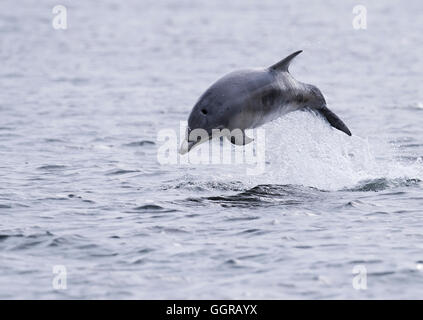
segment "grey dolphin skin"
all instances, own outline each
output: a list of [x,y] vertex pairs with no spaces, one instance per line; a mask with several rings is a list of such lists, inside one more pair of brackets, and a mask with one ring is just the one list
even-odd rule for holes
[[[188,152],[194,147],[212,138],[216,129],[224,133],[219,136],[225,136],[234,144],[243,145],[253,141],[243,133],[245,129],[255,128],[280,117],[290,112],[300,110],[308,110],[316,112],[326,119],[331,126],[351,136],[351,132],[338,116],[327,108],[325,99],[319,89],[313,85],[302,83],[294,79],[288,70],[290,63],[301,51],[296,51],[284,59],[268,68],[262,69],[248,69],[231,72],[220,79],[205,91],[193,108],[189,116],[188,122],[187,135],[180,148],[179,153],[184,154]],[[205,134],[198,134],[199,129]]]

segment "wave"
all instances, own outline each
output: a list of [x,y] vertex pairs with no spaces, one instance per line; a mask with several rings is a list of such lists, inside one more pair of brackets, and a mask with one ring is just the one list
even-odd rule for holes
[[345,191],[376,191],[374,192],[381,191],[391,188],[401,187],[418,186],[422,180],[418,179],[402,178],[389,179],[383,178],[374,179],[368,180],[363,181],[356,186],[352,188],[346,188]]
[[259,185],[254,187],[232,195],[222,195],[193,198],[188,198],[187,201],[205,204],[212,202],[220,205],[224,207],[262,207],[279,205],[288,206],[301,204],[305,201],[309,202],[316,201],[322,198],[322,194],[324,191],[311,187],[306,187],[294,185]]

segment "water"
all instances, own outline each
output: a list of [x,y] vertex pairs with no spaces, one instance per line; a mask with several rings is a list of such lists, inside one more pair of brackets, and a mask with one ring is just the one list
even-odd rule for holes
[[[141,298],[306,298],[420,298],[423,292],[423,179],[422,12],[421,1],[361,2],[368,9],[367,30],[352,29],[354,1],[215,1],[211,2],[167,1],[61,1],[68,9],[68,30],[54,30],[51,25],[53,1],[1,1],[0,12],[0,298],[128,299]],[[296,79],[319,86],[331,107],[355,134],[351,138],[330,128],[320,119],[308,113],[293,113],[266,126],[266,170],[259,176],[246,175],[244,166],[160,165],[157,160],[157,132],[166,127],[177,131],[201,93],[220,76],[235,69],[271,65],[295,50],[304,49],[290,68]],[[67,269],[67,290],[55,289],[53,267],[60,265]],[[352,284],[357,266],[363,266],[367,272],[367,290],[355,290]]]

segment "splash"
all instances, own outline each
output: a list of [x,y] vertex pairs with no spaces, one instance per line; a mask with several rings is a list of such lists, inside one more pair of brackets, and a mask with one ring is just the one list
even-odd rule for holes
[[250,183],[257,184],[288,184],[309,186],[325,190],[337,190],[355,187],[362,182],[375,179],[400,180],[408,181],[412,179],[423,180],[423,161],[419,159],[413,163],[396,161],[392,154],[392,150],[389,146],[376,148],[367,140],[354,135],[350,137],[333,129],[319,117],[307,112],[295,112],[266,125],[266,157],[267,161],[266,172],[261,176],[249,179]]

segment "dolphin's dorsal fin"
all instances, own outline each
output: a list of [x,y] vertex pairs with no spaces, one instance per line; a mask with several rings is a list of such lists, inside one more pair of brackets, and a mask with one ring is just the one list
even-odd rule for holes
[[276,71],[280,71],[280,72],[284,71],[288,72],[288,68],[291,62],[296,56],[302,52],[302,49],[291,54],[279,62],[271,66],[269,69]]

